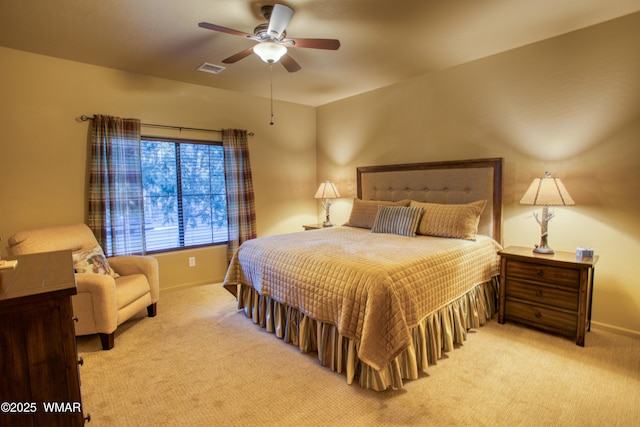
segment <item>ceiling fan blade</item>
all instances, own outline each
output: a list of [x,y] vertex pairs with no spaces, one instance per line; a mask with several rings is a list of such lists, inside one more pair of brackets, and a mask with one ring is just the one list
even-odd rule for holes
[[253,52],[253,47],[250,47],[227,58],[223,60],[222,59],[222,63],[229,64],[231,64],[236,62],[252,54]]
[[242,37],[252,39],[255,37],[254,35],[236,30],[205,22],[200,22],[198,25],[199,27],[211,30],[225,33]]
[[302,68],[301,67],[290,55],[286,54],[279,60],[288,72],[294,72],[298,71]]
[[289,38],[282,41],[287,46],[306,48],[322,49],[331,50],[338,50],[340,46],[340,41],[335,39],[317,39],[293,38]]
[[270,16],[268,30],[267,29],[268,34],[273,36],[277,38],[284,32],[292,17],[294,13],[293,9],[285,5],[281,4],[275,4],[272,11]]

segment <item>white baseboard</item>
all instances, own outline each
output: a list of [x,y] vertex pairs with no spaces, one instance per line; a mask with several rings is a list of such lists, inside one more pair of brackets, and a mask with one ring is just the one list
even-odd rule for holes
[[636,331],[611,325],[593,321],[591,323],[592,327],[596,326],[596,329],[602,330],[614,333],[621,335],[628,336],[633,338],[640,339],[640,331]]

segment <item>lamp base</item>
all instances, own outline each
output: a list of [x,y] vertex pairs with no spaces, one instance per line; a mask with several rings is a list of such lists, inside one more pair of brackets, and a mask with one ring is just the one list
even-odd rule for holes
[[536,219],[539,223],[541,227],[541,237],[540,244],[535,246],[533,250],[534,253],[545,254],[554,254],[553,249],[548,246],[548,223],[549,219],[551,219],[553,215],[550,215],[548,211],[548,206],[544,205],[542,211],[542,218],[538,220],[536,215]]
[[551,248],[545,245],[546,246],[539,246],[537,244],[533,250],[534,253],[547,254],[554,254],[554,250]]
[[325,208],[325,220],[323,223],[323,227],[332,227],[333,225],[330,221],[330,209],[331,203],[330,199],[326,199],[326,201],[322,204]]

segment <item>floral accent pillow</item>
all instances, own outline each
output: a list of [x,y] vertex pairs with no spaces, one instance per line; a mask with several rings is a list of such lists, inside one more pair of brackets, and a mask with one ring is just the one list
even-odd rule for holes
[[109,275],[116,279],[119,275],[111,268],[103,251],[100,246],[97,246],[92,249],[81,253],[73,254],[73,260],[76,273],[81,273],[104,274]]

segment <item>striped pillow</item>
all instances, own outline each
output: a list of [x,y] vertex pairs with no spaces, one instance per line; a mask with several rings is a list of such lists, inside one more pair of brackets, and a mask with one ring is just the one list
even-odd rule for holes
[[415,238],[417,229],[423,209],[419,207],[385,206],[379,206],[373,227],[371,232],[378,233],[383,233],[396,234]]

